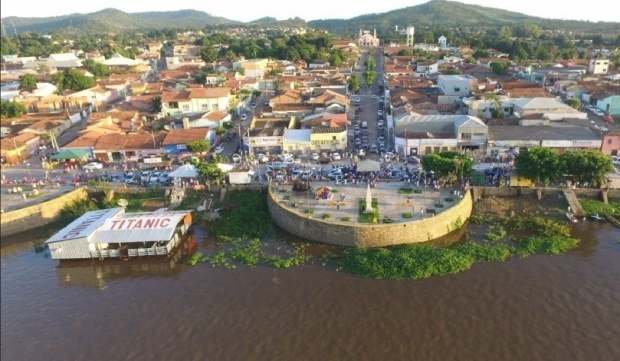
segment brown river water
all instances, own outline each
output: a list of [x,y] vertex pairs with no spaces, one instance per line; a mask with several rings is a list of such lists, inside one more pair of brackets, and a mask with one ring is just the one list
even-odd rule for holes
[[583,241],[579,247],[561,256],[539,255],[496,263],[479,263],[467,272],[422,280],[404,281],[362,279],[318,264],[279,270],[266,267],[224,269],[202,264],[193,267],[184,264],[185,254],[195,248],[202,251],[211,245],[197,231],[175,259],[83,261],[61,263],[51,259],[45,250],[35,249],[35,243],[45,239],[44,235],[33,233],[2,240],[1,253],[1,360],[22,360],[450,360],[579,360],[620,361],[620,242],[620,231],[608,223],[598,224],[587,221],[573,225],[573,235]]

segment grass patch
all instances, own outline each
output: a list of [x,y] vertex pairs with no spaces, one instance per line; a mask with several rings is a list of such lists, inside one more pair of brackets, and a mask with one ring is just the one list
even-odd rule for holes
[[404,212],[406,213],[401,213],[401,217],[406,219],[410,219],[413,218],[413,213],[409,212]]
[[611,201],[607,204],[601,201],[588,199],[579,200],[583,209],[587,214],[598,214],[602,216],[612,215],[617,217],[620,216],[620,202],[613,202]]
[[330,218],[330,214],[329,213],[326,213],[322,214],[321,218],[323,219],[327,219]]
[[418,194],[422,193],[422,190],[420,189],[415,189],[414,188],[413,193]]
[[444,200],[447,202],[453,202],[454,200],[454,198],[450,197],[446,197]]
[[314,210],[315,209],[309,208],[305,208],[303,212],[306,214],[313,214]]
[[290,195],[285,195],[283,199],[286,201],[290,200],[291,196],[290,198]]
[[492,242],[497,242],[502,240],[505,239],[507,233],[504,227],[500,224],[491,224],[487,229],[485,233],[485,239]]
[[441,203],[436,203],[435,206],[437,208],[442,208],[445,206]]
[[414,192],[413,188],[406,187],[402,187],[400,188],[399,189],[399,194],[412,194]]
[[342,217],[341,216],[341,221],[345,221],[346,222],[350,221],[350,217],[346,216]]
[[394,223],[394,220],[389,217],[384,217],[382,221],[385,224],[389,224]]
[[366,203],[366,199],[359,199],[358,203],[359,207],[358,220],[361,223],[377,223],[379,220],[379,215],[378,202],[377,198],[372,198],[371,205],[373,209],[372,213],[365,213]]

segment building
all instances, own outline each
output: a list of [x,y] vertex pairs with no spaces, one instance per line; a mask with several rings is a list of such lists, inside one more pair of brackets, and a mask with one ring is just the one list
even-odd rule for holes
[[212,110],[220,110],[227,111],[230,106],[230,89],[226,87],[220,88],[190,88],[180,91],[164,91],[161,97],[162,113],[165,116],[171,116],[189,113],[195,113],[206,112]]
[[165,154],[171,156],[175,156],[181,153],[189,151],[187,145],[190,142],[200,140],[208,140],[210,144],[214,144],[215,137],[215,133],[208,128],[191,128],[189,129],[173,129],[168,132],[162,142],[163,149]]
[[318,152],[323,151],[329,152],[344,151],[347,147],[347,130],[346,126],[336,127],[328,127],[319,126],[311,128],[310,141],[313,150]]
[[358,43],[360,47],[375,47],[380,45],[380,40],[376,35],[376,28],[373,33],[374,34],[370,34],[370,31],[366,30],[361,30],[360,28],[359,34]]
[[620,131],[614,130],[603,135],[601,147],[601,151],[605,154],[615,156],[620,156]]
[[411,155],[420,156],[452,150],[477,150],[483,148],[487,140],[488,127],[478,118],[466,115],[437,115],[415,116],[410,115],[400,118],[395,124],[395,148],[397,153],[401,155]]
[[465,97],[470,95],[473,91],[477,90],[478,80],[472,76],[468,75],[438,75],[437,85],[442,91],[444,95],[449,96]]
[[506,157],[511,154],[515,154],[527,148],[537,146],[547,147],[556,149],[560,153],[570,150],[574,150],[593,149],[597,150],[601,148],[601,138],[589,129],[577,126],[490,126],[488,133],[488,142],[486,151],[486,155],[497,159],[501,159]]
[[591,60],[590,58],[588,70],[591,74],[598,75],[603,74],[607,74],[610,66],[610,60],[608,59],[596,58],[592,58]]
[[45,242],[48,246],[53,259],[94,259],[168,255],[187,232],[192,222],[191,211],[172,211],[160,210],[153,212],[127,213],[121,207],[87,212],[54,235]]

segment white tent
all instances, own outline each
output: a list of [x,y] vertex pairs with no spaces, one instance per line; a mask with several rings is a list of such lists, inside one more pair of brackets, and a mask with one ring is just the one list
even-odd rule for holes
[[380,163],[377,161],[372,160],[368,159],[367,159],[360,161],[357,165],[357,171],[360,172],[376,172],[380,171]]
[[169,173],[169,177],[176,178],[194,178],[198,176],[198,172],[194,166],[190,164],[186,164]]

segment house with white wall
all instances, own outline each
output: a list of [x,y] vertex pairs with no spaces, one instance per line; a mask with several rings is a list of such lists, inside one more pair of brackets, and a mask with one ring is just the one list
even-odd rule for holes
[[164,116],[171,116],[204,112],[212,110],[218,110],[227,111],[230,106],[230,99],[231,97],[230,88],[224,87],[219,88],[190,88],[180,91],[164,91],[161,97],[162,109],[161,114]]

